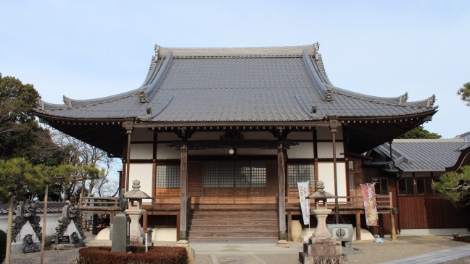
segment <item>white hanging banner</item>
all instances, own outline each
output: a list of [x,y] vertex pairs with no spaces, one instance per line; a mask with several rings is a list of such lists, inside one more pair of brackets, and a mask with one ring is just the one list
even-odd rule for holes
[[309,191],[309,181],[305,181],[307,182],[298,182],[298,186],[300,203],[303,217],[303,221],[304,225],[308,225],[310,220],[310,218],[309,199],[305,199],[307,198],[309,194],[308,189]]

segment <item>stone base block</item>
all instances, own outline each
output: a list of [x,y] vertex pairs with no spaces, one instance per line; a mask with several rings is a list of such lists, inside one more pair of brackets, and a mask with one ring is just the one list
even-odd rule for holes
[[290,246],[286,240],[278,240],[277,244],[276,245],[276,246],[285,248],[289,248]]
[[51,246],[51,249],[54,250],[66,250],[78,248],[79,246],[75,244],[55,244]]

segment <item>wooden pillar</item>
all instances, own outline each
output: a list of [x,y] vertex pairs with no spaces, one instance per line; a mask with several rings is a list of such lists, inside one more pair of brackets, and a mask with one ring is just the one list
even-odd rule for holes
[[145,231],[147,230],[148,222],[148,215],[147,210],[145,210],[142,217],[143,217],[143,230]]
[[279,233],[279,240],[286,240],[286,233],[285,200],[285,184],[286,180],[285,169],[285,152],[281,143],[278,148],[278,205],[278,211]]
[[358,210],[356,212],[356,240],[362,240],[361,235],[361,212],[362,211]]
[[131,141],[132,132],[133,128],[133,124],[130,122],[125,122],[124,121],[123,126],[126,130],[127,138],[126,159],[126,160],[125,185],[126,191],[129,191],[129,185],[130,161]]
[[339,215],[338,194],[337,173],[336,147],[336,134],[338,125],[338,121],[336,117],[331,117],[330,120],[330,131],[332,135],[332,140],[333,160],[334,187],[335,203],[335,223],[339,225]]
[[187,146],[185,142],[181,147],[180,162],[180,210],[179,225],[180,229],[179,240],[187,240],[187,221],[188,215],[187,217],[188,207],[187,209],[188,185],[187,158]]
[[389,192],[390,204],[390,215],[391,235],[391,239],[392,241],[396,241],[396,231],[394,218],[393,211],[393,201],[392,194],[393,193]]
[[292,213],[290,212],[287,213],[288,221],[287,219],[288,233],[288,241],[292,241],[292,229],[291,231],[292,223]]

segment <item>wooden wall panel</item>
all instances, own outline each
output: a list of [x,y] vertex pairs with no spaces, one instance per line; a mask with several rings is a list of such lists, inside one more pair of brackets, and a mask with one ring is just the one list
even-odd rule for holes
[[198,198],[203,196],[203,182],[202,175],[203,173],[202,162],[198,161],[189,161],[188,164],[188,192],[191,197],[198,199]]
[[203,201],[205,204],[209,204],[213,203],[214,204],[218,204],[219,202],[219,188],[204,188],[203,195]]
[[255,204],[259,203],[264,204],[267,202],[267,193],[266,188],[252,188],[251,191],[251,196],[252,194],[251,201],[254,205]]
[[239,188],[235,188],[235,203],[242,204],[249,204],[251,201],[251,189],[249,188],[243,188],[237,187]]
[[469,209],[456,209],[449,201],[437,196],[399,196],[400,219],[401,229],[412,228],[464,228],[468,227],[470,216]]

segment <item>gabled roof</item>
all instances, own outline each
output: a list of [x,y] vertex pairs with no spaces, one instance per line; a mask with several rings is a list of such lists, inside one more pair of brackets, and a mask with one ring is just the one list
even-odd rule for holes
[[429,113],[435,110],[433,97],[417,102],[407,102],[407,94],[392,98],[385,98],[365,95],[334,87],[328,79],[318,49],[318,44],[307,46],[262,48],[215,48],[197,49],[165,48],[157,47],[147,76],[141,87],[128,92],[103,98],[87,100],[76,100],[64,97],[64,105],[43,103],[37,112],[48,116],[78,119],[135,119],[148,122],[264,122],[321,120],[328,116],[334,116],[353,119],[358,118],[384,118]]
[[[450,139],[394,139],[392,145],[392,154],[395,166],[406,172],[443,172],[447,171],[447,168],[454,166],[465,152],[470,148],[468,137],[457,136],[456,138]],[[389,143],[385,143],[385,144],[378,146],[375,150],[390,159],[390,147]]]
[[174,129],[179,127],[274,126],[301,126],[313,127],[334,118],[347,127],[350,141],[349,152],[361,153],[400,135],[430,119],[437,109],[434,105],[434,95],[422,101],[408,102],[408,94],[387,98],[361,94],[336,87],[328,79],[319,50],[319,44],[311,45],[286,47],[248,48],[164,48],[157,45],[146,78],[141,86],[127,92],[102,98],[86,100],[76,100],[64,96],[64,104],[52,104],[41,101],[35,111],[36,115],[42,118],[57,129],[118,156],[122,154],[123,134],[122,123],[127,121],[147,127],[169,128]]

